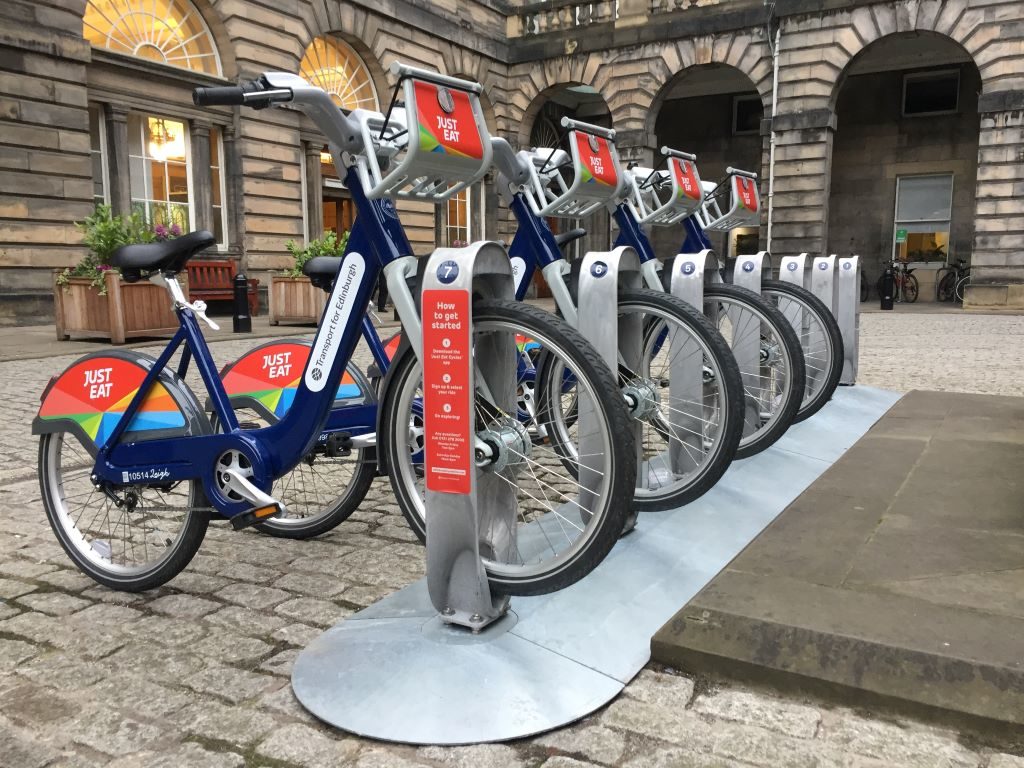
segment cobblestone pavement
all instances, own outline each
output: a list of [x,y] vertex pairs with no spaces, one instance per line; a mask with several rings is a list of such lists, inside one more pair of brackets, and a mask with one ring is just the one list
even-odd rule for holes
[[[0,430],[0,495],[6,523],[0,531],[0,768],[92,768],[183,768],[333,766],[534,766],[576,768],[590,765],[661,766],[982,766],[988,768],[1024,768],[1024,759],[980,748],[949,730],[733,685],[709,686],[670,671],[645,670],[614,703],[574,726],[518,743],[452,749],[393,746],[354,738],[321,726],[294,701],[288,684],[292,661],[303,645],[333,623],[422,575],[423,553],[405,527],[385,482],[378,479],[361,510],[334,532],[317,541],[287,542],[212,525],[198,556],[181,575],[159,591],[133,597],[98,587],[71,567],[45,522],[36,477],[36,443],[28,435],[38,396],[50,375],[64,368],[73,357],[0,363],[0,393],[9,414]],[[1023,395],[1020,373],[1024,359],[1024,317],[878,314],[862,317],[861,380],[901,391],[916,387]],[[248,345],[235,342],[213,345],[219,362],[226,362]]]

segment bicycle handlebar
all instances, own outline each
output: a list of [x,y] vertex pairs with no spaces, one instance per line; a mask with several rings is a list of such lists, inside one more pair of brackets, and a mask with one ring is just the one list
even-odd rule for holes
[[696,160],[695,154],[688,153],[670,148],[666,146],[662,146],[660,151],[663,156],[673,157],[690,161],[692,162]]
[[729,166],[726,170],[727,174],[756,179],[758,178],[758,173],[750,172],[730,167]]
[[422,69],[402,64],[396,61],[391,64],[389,69],[392,74],[398,76],[401,81],[409,77],[439,85],[479,94],[483,92],[482,84],[451,77],[434,71]]
[[560,123],[562,127],[572,130],[578,130],[583,132],[600,136],[609,140],[614,140],[616,134],[615,130],[580,121],[574,120],[566,116],[563,116]]

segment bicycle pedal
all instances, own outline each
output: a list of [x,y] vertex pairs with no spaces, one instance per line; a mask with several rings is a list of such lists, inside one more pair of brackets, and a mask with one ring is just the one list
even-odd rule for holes
[[237,531],[255,525],[282,514],[283,510],[282,506],[278,504],[268,504],[231,517],[230,521],[233,529]]

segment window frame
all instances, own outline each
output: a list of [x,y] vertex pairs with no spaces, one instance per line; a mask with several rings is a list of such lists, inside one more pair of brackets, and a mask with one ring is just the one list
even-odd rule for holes
[[[104,104],[97,102],[90,102],[87,106],[90,113],[94,108],[98,114],[98,132],[99,150],[94,150],[90,144],[90,157],[99,153],[102,192],[102,204],[107,206],[111,204],[110,191],[110,175],[108,158],[109,154],[106,120],[106,110]],[[94,202],[97,206],[95,192],[92,196]]]
[[[220,214],[223,240],[217,243],[217,249],[221,252],[229,250],[231,245],[231,234],[229,230],[227,187],[225,167],[226,161],[224,150],[224,127],[220,125],[213,125],[210,132],[216,131],[217,137],[217,150],[220,194]],[[210,205],[212,216],[217,216],[216,208],[213,204],[213,198],[212,193],[213,185],[211,177],[210,182],[211,186]],[[190,199],[190,207],[194,207],[192,200],[192,190],[190,181],[189,195]],[[211,172],[214,167],[211,161]]]
[[[148,143],[146,139],[146,121],[150,118],[169,120],[183,125],[184,157],[188,198],[188,226],[183,229],[187,231],[192,229],[196,223],[195,198],[194,192],[195,183],[191,143],[191,126],[188,118],[175,116],[164,113],[133,110],[128,114],[129,130],[132,116],[140,116],[142,120],[141,146],[144,153],[148,152]],[[128,173],[128,195],[130,209],[134,209],[136,198],[131,187],[131,163],[133,158],[143,159],[144,163],[152,161],[161,162],[156,158],[152,158],[145,154],[140,157],[131,153],[131,137],[127,146],[129,164]],[[168,208],[173,204],[170,200],[161,201],[149,198],[141,198],[140,202],[151,205],[161,203]],[[147,225],[154,226],[151,218],[146,218]],[[163,161],[166,168],[167,161]]]
[[760,120],[756,128],[748,130],[738,130],[737,125],[739,103],[742,101],[756,102],[761,108],[763,121],[764,109],[763,101],[759,95],[741,94],[734,94],[732,100],[732,135],[744,136],[745,135],[755,135],[760,134]]
[[[961,70],[957,68],[947,68],[947,69],[912,72],[903,72],[902,83],[901,117],[911,118],[958,114],[960,105],[959,101],[961,86]],[[956,80],[956,89],[955,104],[952,109],[923,112],[907,112],[907,89],[908,83],[941,79],[955,74]]]
[[[900,174],[896,176],[896,183],[894,203],[894,216],[891,240],[891,252],[893,260],[899,260],[898,247],[896,240],[896,234],[901,225],[912,224],[946,224],[946,230],[949,234],[949,243],[946,254],[946,262],[951,264],[952,252],[952,238],[953,206],[955,195],[956,174],[952,171],[939,171],[926,173],[908,174]],[[925,219],[900,219],[898,215],[900,199],[900,185],[902,180],[912,178],[924,178],[927,177],[941,177],[950,179],[949,214],[949,218]]]

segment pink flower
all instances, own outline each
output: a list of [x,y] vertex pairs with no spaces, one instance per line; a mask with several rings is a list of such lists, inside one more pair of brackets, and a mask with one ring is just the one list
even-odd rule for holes
[[111,268],[109,265],[105,264],[101,264],[97,266],[97,270],[101,272],[109,271]]
[[177,223],[173,223],[170,229],[171,236],[176,237],[180,236],[182,233],[182,229]]

